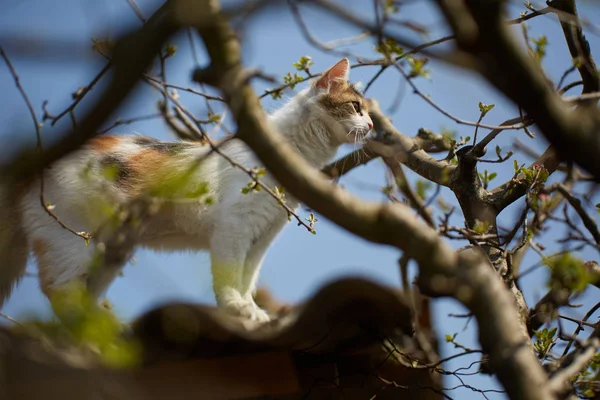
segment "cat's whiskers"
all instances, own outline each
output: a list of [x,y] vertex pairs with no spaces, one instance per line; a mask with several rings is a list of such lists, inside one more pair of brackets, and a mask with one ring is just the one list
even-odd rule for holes
[[348,133],[348,136],[352,137],[353,134],[354,136],[354,140],[350,141],[353,146],[352,156],[356,161],[357,162],[359,161],[357,157],[356,147],[358,131],[359,127],[357,126],[353,126]]

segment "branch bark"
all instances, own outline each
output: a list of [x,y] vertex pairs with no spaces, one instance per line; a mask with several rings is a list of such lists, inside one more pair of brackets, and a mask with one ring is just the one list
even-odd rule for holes
[[455,166],[445,161],[439,161],[430,156],[423,148],[423,142],[418,138],[410,138],[400,133],[394,126],[389,118],[383,114],[377,101],[371,99],[370,114],[374,124],[374,128],[377,133],[377,140],[369,142],[369,149],[385,158],[393,158],[408,166],[413,171],[425,178],[441,185],[449,187],[452,183]]

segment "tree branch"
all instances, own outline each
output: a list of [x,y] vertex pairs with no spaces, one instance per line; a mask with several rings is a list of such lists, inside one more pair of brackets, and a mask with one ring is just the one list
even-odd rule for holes
[[[548,3],[552,7],[571,17],[569,20],[559,17],[560,23],[571,55],[573,59],[578,61],[576,65],[583,82],[583,89],[582,94],[596,92],[600,90],[600,76],[597,70],[596,64],[591,53],[590,47],[582,28],[578,15],[575,0],[553,0]],[[591,105],[596,104],[596,102],[590,102]]]
[[453,174],[456,168],[455,166],[445,161],[438,161],[425,152],[422,147],[423,143],[416,139],[409,138],[398,131],[391,122],[390,119],[383,114],[376,100],[371,100],[370,115],[374,124],[374,128],[378,135],[376,140],[369,142],[369,149],[383,157],[390,158],[394,158],[406,165],[413,171],[427,179],[444,186],[450,186],[452,183]]
[[584,342],[583,346],[570,353],[561,360],[559,369],[554,372],[549,382],[549,387],[551,391],[562,398],[572,389],[572,377],[585,370],[589,365],[594,356],[600,348],[600,329],[596,328],[588,340]]

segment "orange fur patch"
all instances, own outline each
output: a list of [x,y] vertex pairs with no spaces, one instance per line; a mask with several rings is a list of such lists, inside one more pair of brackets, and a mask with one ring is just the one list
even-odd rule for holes
[[320,98],[319,102],[327,109],[330,114],[338,118],[346,118],[350,115],[355,114],[355,111],[350,102],[358,102],[360,105],[361,111],[368,114],[369,109],[369,105],[365,98],[352,85],[347,82],[334,82],[329,92]]
[[131,189],[133,194],[139,194],[150,185],[154,184],[161,173],[170,156],[159,151],[151,149],[144,149],[133,154],[125,161],[133,176],[138,177],[133,180]]
[[90,147],[94,150],[101,152],[107,152],[115,148],[121,141],[121,137],[108,135],[106,136],[102,136],[91,139],[88,143]]
[[144,149],[132,155],[127,161],[128,164],[133,170],[141,175],[150,173],[155,170],[161,166],[167,161],[168,157],[164,154],[158,151],[149,149]]

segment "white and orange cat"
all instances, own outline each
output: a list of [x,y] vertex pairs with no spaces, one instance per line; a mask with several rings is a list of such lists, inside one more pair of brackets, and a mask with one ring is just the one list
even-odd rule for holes
[[[143,222],[138,246],[159,250],[210,250],[214,290],[217,304],[229,313],[258,321],[269,321],[269,316],[252,300],[262,260],[270,244],[288,220],[286,211],[263,190],[245,195],[240,191],[250,180],[247,174],[234,167],[220,155],[210,152],[210,147],[192,142],[163,142],[141,136],[125,136],[102,136],[89,141],[83,148],[57,162],[44,172],[45,197],[53,206],[53,212],[68,226],[76,231],[95,232],[108,218],[106,208],[125,203],[141,195],[156,195],[153,189],[192,170],[190,179],[185,180],[185,193],[203,193],[201,197],[183,195],[185,202],[176,199]],[[30,248],[37,261],[42,290],[48,296],[73,281],[85,282],[95,250],[93,245],[85,246],[81,239],[60,226],[40,205],[40,182],[30,182],[21,190],[0,190],[0,210],[11,210],[0,214],[0,305],[9,295],[14,285],[24,272]],[[306,160],[319,170],[331,160],[340,145],[363,139],[372,127],[365,98],[348,82],[349,62],[343,58],[324,73],[306,89],[297,94],[284,106],[268,116],[268,120]],[[221,150],[237,162],[249,168],[260,166],[260,162],[242,141],[234,139],[222,145]],[[268,173],[261,179],[271,188],[277,183]],[[287,197],[286,202],[292,208],[299,206],[296,200]],[[103,293],[112,279],[108,279],[95,295]]]

